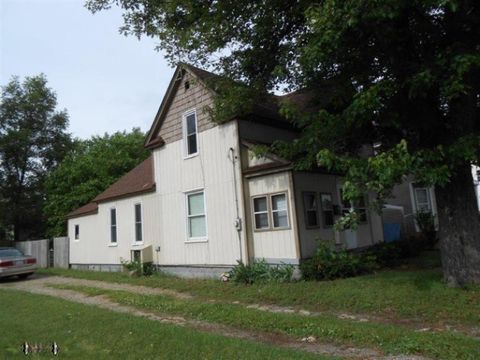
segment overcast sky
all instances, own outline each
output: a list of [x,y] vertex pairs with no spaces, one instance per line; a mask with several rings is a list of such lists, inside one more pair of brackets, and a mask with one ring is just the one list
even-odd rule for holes
[[69,130],[74,136],[84,138],[139,126],[144,132],[149,129],[174,70],[169,67],[162,54],[154,50],[155,40],[144,38],[139,41],[133,37],[126,37],[118,33],[118,28],[122,24],[121,11],[116,8],[93,15],[83,7],[84,0],[0,0],[0,84],[5,85],[14,74],[23,77],[44,73],[47,77],[49,86],[56,92],[60,108],[66,108],[70,117],[70,125]]

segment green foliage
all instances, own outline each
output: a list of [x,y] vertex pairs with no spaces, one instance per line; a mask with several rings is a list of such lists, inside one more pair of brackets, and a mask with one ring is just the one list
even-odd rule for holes
[[261,260],[255,260],[250,264],[246,265],[239,260],[238,263],[230,272],[230,279],[237,283],[251,284],[258,283],[263,283],[272,281],[277,282],[288,282],[293,280],[294,266],[287,264],[278,265],[274,266],[270,265],[263,259]]
[[144,134],[138,129],[134,129],[130,132],[117,132],[112,135],[95,136],[87,140],[77,140],[74,148],[56,169],[49,174],[46,183],[47,196],[44,211],[48,219],[48,236],[60,236],[65,234],[66,228],[66,221],[65,216],[71,211],[87,203],[143,160],[148,157],[149,151],[144,148]]
[[321,240],[317,249],[313,257],[303,262],[300,267],[304,279],[309,280],[330,280],[338,278],[345,278],[370,273],[378,268],[376,257],[372,254],[359,254],[348,252],[345,250],[336,250],[330,243]]
[[435,218],[433,214],[429,211],[420,211],[415,214],[415,221],[419,228],[429,248],[433,248],[438,241],[436,232],[435,227]]
[[151,262],[142,263],[139,261],[135,261],[121,260],[121,263],[124,267],[131,275],[138,276],[152,276],[156,271],[154,264]]
[[72,142],[70,136],[66,131],[68,124],[68,115],[66,110],[56,111],[57,103],[56,95],[47,85],[47,80],[44,74],[32,77],[26,77],[21,83],[18,77],[15,77],[1,89],[0,113],[0,224],[7,229],[12,229],[15,240],[44,236],[46,218],[41,214],[45,196],[45,180],[49,172],[56,168],[70,149]]

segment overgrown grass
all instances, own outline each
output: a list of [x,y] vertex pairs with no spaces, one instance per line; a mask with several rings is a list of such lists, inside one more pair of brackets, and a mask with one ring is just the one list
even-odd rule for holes
[[[318,355],[268,346],[249,341],[233,339],[206,333],[199,332],[183,327],[160,323],[126,314],[121,314],[85,305],[78,304],[46,296],[29,294],[13,290],[0,290],[0,303],[2,307],[0,314],[0,321],[2,328],[0,339],[0,359],[26,358],[20,351],[24,341],[49,346],[54,340],[60,347],[59,358],[72,359],[249,359],[318,359]],[[46,348],[40,355],[28,356],[34,358],[53,358]]]
[[413,319],[431,324],[442,323],[476,326],[480,323],[480,288],[461,289],[449,288],[444,284],[440,270],[436,269],[396,270],[381,271],[376,274],[334,281],[256,284],[249,286],[230,283],[223,283],[217,280],[185,279],[160,274],[149,277],[133,278],[123,273],[106,273],[71,270],[49,269],[41,272],[48,274],[87,279],[163,288],[189,293],[201,299],[213,299],[232,302],[277,304],[278,305],[299,307],[307,310],[325,312],[343,312],[362,313],[388,317],[394,320]]
[[372,347],[380,349],[387,353],[400,354],[422,354],[438,359],[480,359],[480,340],[446,331],[442,332],[418,332],[401,326],[373,323],[356,322],[339,319],[332,315],[325,315],[306,317],[295,314],[266,312],[234,304],[201,302],[197,300],[182,300],[166,296],[146,296],[123,291],[112,291],[82,286],[62,285],[55,285],[54,287],[74,290],[93,295],[106,295],[114,301],[122,304],[159,312],[165,314],[182,316],[187,318],[223,324],[242,329],[284,334],[299,338],[313,335],[321,340],[344,345],[353,345],[363,347]]

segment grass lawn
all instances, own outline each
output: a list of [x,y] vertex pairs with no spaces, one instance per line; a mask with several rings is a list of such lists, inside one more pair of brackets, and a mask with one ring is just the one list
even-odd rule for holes
[[[3,309],[0,313],[0,321],[2,328],[0,339],[0,359],[26,358],[20,351],[23,342],[36,343],[47,346],[55,341],[59,344],[61,353],[58,358],[73,359],[250,359],[318,359],[318,356],[296,351],[276,348],[243,340],[238,340],[196,331],[183,327],[161,323],[137,317],[70,302],[46,296],[29,294],[13,290],[0,290],[0,303]],[[34,358],[53,358],[52,354],[46,350],[39,356],[30,356]]]
[[237,301],[250,304],[259,303],[298,307],[307,310],[322,312],[347,312],[368,314],[387,317],[395,321],[409,319],[430,324],[445,323],[456,325],[478,326],[480,322],[480,287],[475,287],[467,290],[449,288],[443,283],[440,269],[424,269],[414,268],[381,271],[376,274],[341,280],[318,282],[275,283],[246,286],[230,283],[223,283],[217,280],[184,279],[160,274],[151,277],[133,278],[124,273],[105,273],[85,271],[54,269],[42,270],[43,273],[111,282],[124,283],[169,289],[189,293],[203,300],[213,299],[232,302]]
[[385,324],[356,322],[345,320],[329,315],[306,317],[295,314],[266,312],[233,304],[202,302],[198,300],[182,300],[167,296],[145,296],[123,291],[112,291],[82,286],[62,285],[56,285],[53,287],[79,291],[93,296],[100,295],[106,295],[114,301],[121,304],[154,311],[164,314],[177,315],[192,319],[224,324],[237,328],[290,335],[297,338],[313,336],[324,341],[340,344],[353,345],[380,349],[387,353],[400,354],[422,354],[437,359],[480,359],[480,341],[469,337],[449,332],[419,332],[400,326]]

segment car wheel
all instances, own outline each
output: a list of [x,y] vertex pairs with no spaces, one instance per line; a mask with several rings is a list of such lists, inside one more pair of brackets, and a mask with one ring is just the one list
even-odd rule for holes
[[21,279],[26,279],[31,275],[33,274],[31,273],[28,273],[19,275],[17,276]]

